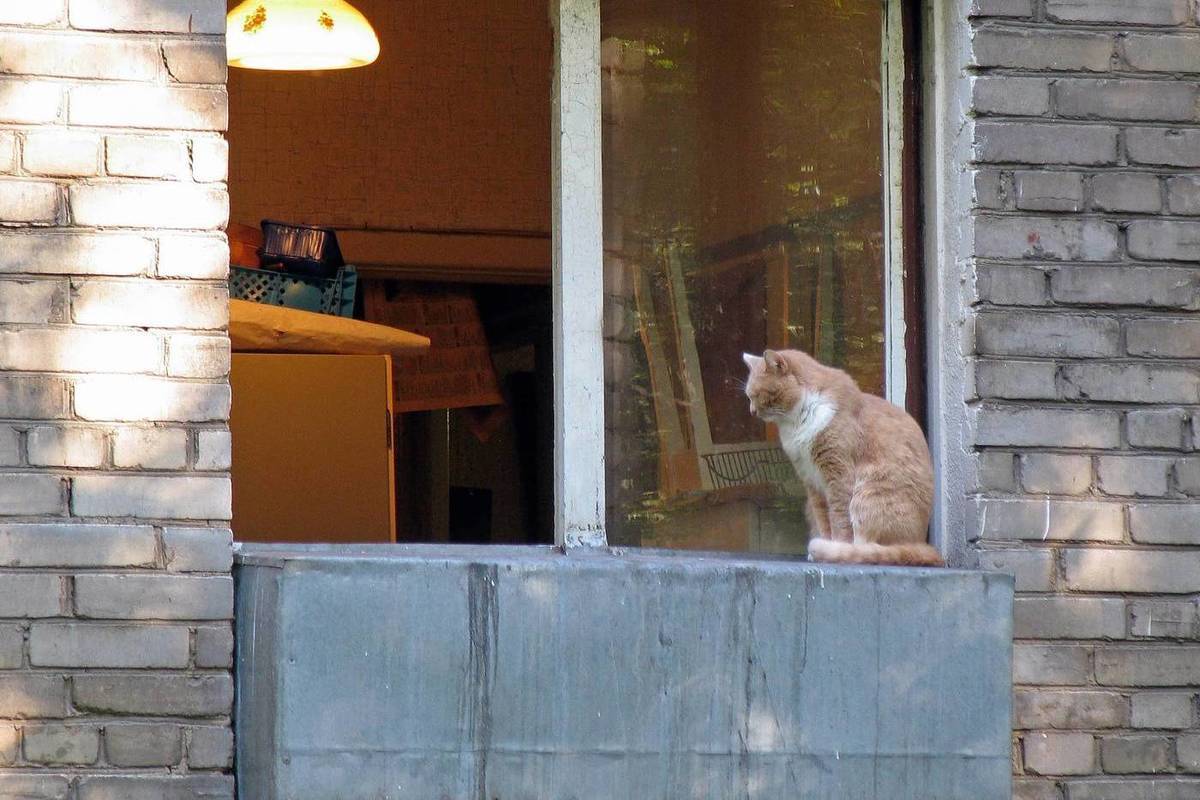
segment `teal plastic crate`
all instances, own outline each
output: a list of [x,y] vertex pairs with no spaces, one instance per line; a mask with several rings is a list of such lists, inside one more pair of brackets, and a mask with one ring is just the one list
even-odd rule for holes
[[353,266],[344,266],[331,278],[307,276],[273,270],[231,266],[229,280],[231,297],[244,300],[349,318],[353,316],[357,285],[357,273]]

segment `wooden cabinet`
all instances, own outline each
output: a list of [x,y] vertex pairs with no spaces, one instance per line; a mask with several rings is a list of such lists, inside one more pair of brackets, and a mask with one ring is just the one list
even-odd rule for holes
[[233,527],[235,540],[263,542],[394,542],[396,528],[392,409],[392,368],[390,356],[315,355],[238,353],[233,356],[232,375],[233,404],[230,424],[233,438]]

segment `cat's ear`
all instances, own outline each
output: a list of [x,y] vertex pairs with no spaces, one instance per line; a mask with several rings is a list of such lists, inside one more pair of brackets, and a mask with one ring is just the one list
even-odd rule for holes
[[788,370],[788,364],[779,353],[773,350],[766,350],[763,355],[766,365],[769,370],[778,374],[785,374]]
[[762,357],[757,356],[744,352],[742,357],[745,364],[752,371],[763,361]]

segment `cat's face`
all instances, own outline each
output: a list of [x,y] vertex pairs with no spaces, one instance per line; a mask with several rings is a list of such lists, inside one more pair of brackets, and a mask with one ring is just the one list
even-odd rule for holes
[[761,357],[743,353],[743,359],[749,370],[745,393],[749,401],[750,413],[766,421],[774,421],[789,414],[801,400],[803,393],[802,382],[791,364],[777,352],[768,349]]

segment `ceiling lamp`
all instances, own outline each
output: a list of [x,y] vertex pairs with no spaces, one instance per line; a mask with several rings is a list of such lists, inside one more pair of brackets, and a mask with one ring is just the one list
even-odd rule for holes
[[230,66],[265,70],[302,71],[342,69],[369,65],[378,58],[380,47],[375,31],[362,13],[343,0],[246,0],[229,12],[227,19],[227,58]]

